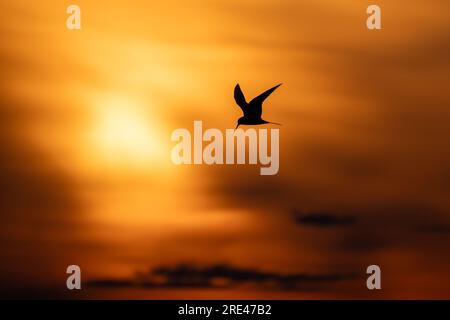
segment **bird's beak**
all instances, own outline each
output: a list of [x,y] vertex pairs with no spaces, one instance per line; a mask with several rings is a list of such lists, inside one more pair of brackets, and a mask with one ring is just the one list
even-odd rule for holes
[[238,123],[235,129],[236,130],[239,126],[241,124]]

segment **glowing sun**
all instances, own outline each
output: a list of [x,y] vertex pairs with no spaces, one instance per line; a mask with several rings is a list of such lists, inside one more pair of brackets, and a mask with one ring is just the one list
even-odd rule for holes
[[132,166],[137,165],[150,167],[156,163],[160,163],[164,155],[164,148],[161,137],[160,129],[157,124],[158,122],[149,114],[149,110],[145,109],[142,104],[132,100],[121,97],[115,97],[113,98],[103,99],[98,103],[96,116],[94,122],[94,136],[95,147],[100,154],[100,156],[110,164],[114,164]]

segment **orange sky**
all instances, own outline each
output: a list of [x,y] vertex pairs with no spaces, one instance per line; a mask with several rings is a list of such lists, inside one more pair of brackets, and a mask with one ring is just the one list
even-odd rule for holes
[[[449,74],[450,4],[446,1],[376,1],[382,9],[382,31],[368,31],[365,25],[367,1],[230,0],[148,1],[75,1],[82,9],[82,30],[69,32],[65,26],[67,1],[45,0],[45,4],[19,0],[0,4],[0,127],[1,157],[0,296],[38,297],[145,298],[449,298],[450,190],[450,115]],[[264,117],[280,123],[280,173],[276,176],[260,176],[256,166],[175,166],[170,162],[171,132],[178,127],[192,129],[194,120],[202,120],[205,128],[233,129],[240,112],[233,99],[233,88],[238,81],[249,98],[282,81],[283,85],[273,94],[264,109]],[[178,284],[182,265],[201,279],[219,264],[231,275],[207,278],[207,287]],[[65,268],[70,264],[80,265],[85,286],[80,294],[65,291]],[[382,266],[383,290],[376,294],[365,289],[365,268],[372,263]],[[300,280],[300,286],[286,289],[283,278],[288,275],[338,275],[340,280]],[[308,222],[304,217],[329,217],[332,223]],[[256,277],[244,282],[239,276],[244,269]],[[152,283],[143,289],[142,277]],[[268,281],[254,280],[264,275]]]

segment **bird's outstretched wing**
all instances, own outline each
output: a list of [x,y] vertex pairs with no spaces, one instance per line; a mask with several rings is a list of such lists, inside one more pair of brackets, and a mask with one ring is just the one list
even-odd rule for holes
[[260,117],[262,113],[262,105],[263,103],[272,93],[274,91],[280,86],[283,84],[279,84],[264,92],[250,101],[249,105],[251,106],[253,112],[255,113]]
[[246,101],[245,97],[239,85],[240,84],[237,84],[234,90],[234,98],[239,107],[241,108],[244,113],[244,116],[248,111],[248,105]]
[[253,99],[250,103],[258,103],[262,104],[264,101],[266,99],[280,86],[283,84],[279,84],[264,92],[258,96]]

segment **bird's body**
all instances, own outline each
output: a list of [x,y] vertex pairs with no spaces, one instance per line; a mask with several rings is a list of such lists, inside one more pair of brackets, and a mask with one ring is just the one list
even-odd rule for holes
[[264,92],[247,103],[244,95],[238,83],[234,90],[234,97],[236,102],[243,112],[244,116],[238,119],[236,129],[241,125],[257,125],[266,124],[270,123],[279,125],[278,123],[270,122],[266,121],[261,118],[262,114],[262,105],[265,100],[269,97],[271,93],[277,89],[281,84],[278,85]]

